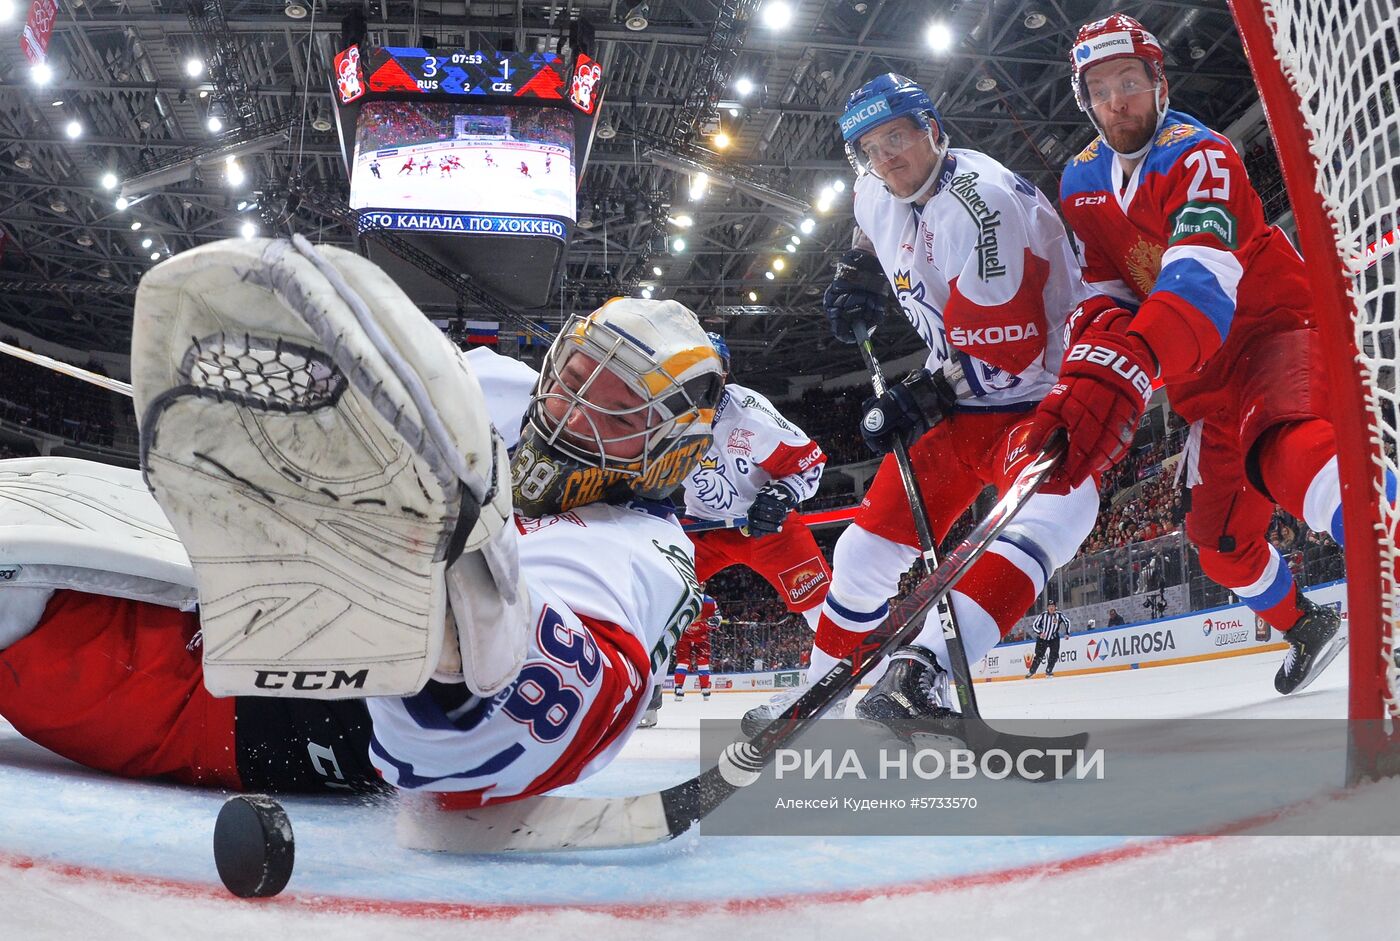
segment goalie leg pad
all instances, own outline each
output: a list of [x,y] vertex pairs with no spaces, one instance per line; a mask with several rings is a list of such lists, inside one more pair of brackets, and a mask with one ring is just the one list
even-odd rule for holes
[[[195,606],[194,575],[183,547],[136,471],[73,458],[41,457],[0,461],[0,588],[65,589],[132,599],[190,610]],[[0,593],[0,609],[6,605],[6,595]]]
[[[510,517],[510,486],[504,445],[492,429],[480,388],[462,356],[377,266],[346,251],[314,247],[297,235],[291,240],[232,240],[203,246],[152,269],[137,292],[131,367],[145,479],[190,555],[199,591],[207,687],[219,695],[285,695],[326,698],[413,694],[427,681],[441,652],[446,612],[446,568],[463,552],[494,552],[495,537]],[[524,658],[527,635],[503,630],[466,671],[469,684],[494,692],[478,676],[510,678]],[[514,580],[501,579],[506,603],[520,603]]]

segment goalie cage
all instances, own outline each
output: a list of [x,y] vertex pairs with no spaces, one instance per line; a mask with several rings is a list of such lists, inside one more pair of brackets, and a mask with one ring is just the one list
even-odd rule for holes
[[1397,512],[1385,493],[1385,473],[1397,473],[1397,322],[1397,182],[1400,178],[1400,118],[1396,112],[1400,59],[1400,10],[1389,0],[1229,0],[1267,117],[1295,218],[1299,242],[1313,288],[1328,377],[1343,493],[1350,645],[1349,741],[1348,776],[1351,782],[1399,772],[1396,644],[1400,637],[1400,614],[1397,610]]

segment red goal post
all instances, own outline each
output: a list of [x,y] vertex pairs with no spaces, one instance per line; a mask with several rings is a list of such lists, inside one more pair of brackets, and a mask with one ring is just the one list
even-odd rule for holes
[[1385,492],[1386,475],[1397,472],[1396,309],[1400,253],[1394,250],[1400,200],[1400,116],[1397,112],[1397,84],[1400,80],[1400,16],[1391,0],[1229,0],[1267,116],[1295,218],[1300,248],[1310,274],[1326,362],[1343,491],[1350,642],[1350,717],[1353,721],[1349,774],[1353,781],[1396,771],[1397,670],[1394,658],[1400,621],[1396,606],[1397,515]]

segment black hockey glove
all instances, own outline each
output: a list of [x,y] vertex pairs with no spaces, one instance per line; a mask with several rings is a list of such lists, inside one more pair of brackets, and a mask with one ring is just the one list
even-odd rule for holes
[[878,258],[873,254],[857,249],[850,249],[837,260],[834,279],[824,294],[823,304],[835,339],[845,343],[856,343],[852,324],[862,322],[871,333],[883,320],[887,303],[888,284]]
[[778,481],[770,481],[759,490],[749,508],[747,530],[749,535],[755,538],[760,538],[780,532],[785,518],[799,504],[796,496],[788,486]]
[[909,375],[901,382],[889,388],[883,395],[865,400],[861,431],[866,444],[879,455],[894,450],[897,439],[909,446],[950,413],[956,400],[956,394],[943,374],[923,369]]

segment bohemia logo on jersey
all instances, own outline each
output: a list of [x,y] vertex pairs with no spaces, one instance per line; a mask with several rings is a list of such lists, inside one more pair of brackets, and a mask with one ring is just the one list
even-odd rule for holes
[[819,558],[813,557],[779,574],[779,579],[787,592],[790,603],[796,604],[811,596],[817,589],[827,584],[829,580],[826,569]]

